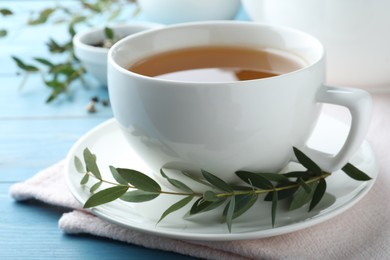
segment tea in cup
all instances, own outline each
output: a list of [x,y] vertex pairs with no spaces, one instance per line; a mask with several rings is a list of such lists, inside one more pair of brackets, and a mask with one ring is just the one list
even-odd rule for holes
[[[258,23],[231,21],[215,21],[173,25],[127,37],[114,45],[108,53],[108,85],[110,100],[115,118],[131,146],[154,172],[158,173],[162,167],[175,165],[183,170],[203,169],[214,174],[227,182],[235,182],[237,178],[234,173],[239,170],[277,172],[294,159],[293,146],[301,149],[325,171],[334,171],[344,166],[363,141],[369,124],[371,112],[371,100],[368,93],[359,89],[325,86],[325,51],[321,43],[311,35],[294,29]],[[351,130],[339,154],[331,155],[310,148],[306,144],[315,127],[323,102],[348,107],[352,117]]]

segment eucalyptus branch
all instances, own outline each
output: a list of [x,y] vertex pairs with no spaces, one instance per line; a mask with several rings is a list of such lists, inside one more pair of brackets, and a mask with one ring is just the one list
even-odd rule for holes
[[[184,207],[197,198],[192,204],[188,214],[193,215],[216,209],[223,205],[222,220],[226,221],[229,232],[231,232],[233,219],[239,217],[251,208],[261,195],[265,195],[264,200],[272,202],[271,217],[273,227],[275,225],[277,204],[279,200],[291,198],[289,210],[293,210],[309,204],[309,211],[316,207],[323,197],[326,191],[326,178],[332,174],[321,170],[319,166],[294,146],[293,151],[298,161],[306,170],[302,171],[283,173],[270,173],[239,171],[235,173],[238,178],[242,180],[245,185],[230,185],[218,177],[202,169],[202,178],[198,178],[183,172],[184,176],[206,186],[207,190],[203,192],[197,192],[181,181],[171,178],[161,169],[160,174],[173,186],[180,191],[166,191],[153,179],[139,171],[111,166],[109,168],[115,181],[111,181],[103,179],[96,161],[96,156],[87,148],[83,151],[84,163],[75,155],[74,161],[77,171],[84,175],[79,184],[84,186],[90,181],[90,177],[95,180],[90,188],[91,196],[84,204],[84,208],[95,207],[119,199],[128,202],[138,203],[150,201],[161,195],[175,195],[185,197],[169,207],[163,212],[158,222],[162,221],[168,215]],[[367,181],[372,178],[349,163],[341,169],[350,177],[359,181]],[[111,187],[104,189],[100,189],[103,182]]]
[[[72,39],[76,32],[76,27],[80,24],[85,24],[90,25],[90,21],[98,19],[100,23],[107,24],[112,21],[120,19],[120,15],[127,9],[122,6],[137,3],[133,0],[92,0],[90,1],[82,0],[79,7],[69,8],[57,2],[55,6],[45,8],[31,14],[27,21],[27,25],[32,26],[37,26],[49,23],[56,24],[61,23],[67,25],[68,38],[64,43],[60,43],[51,38],[46,44],[50,54],[66,54],[64,58],[57,64],[55,64],[47,58],[40,57],[34,58],[32,63],[26,61],[14,56],[12,57],[23,77],[20,87],[26,84],[26,80],[29,75],[40,72],[44,74],[43,81],[46,87],[51,88],[51,93],[46,100],[48,104],[63,94],[70,95],[70,85],[77,80],[83,81],[83,76],[86,72],[74,54]],[[3,16],[11,15],[13,11],[6,9],[0,9],[0,14]],[[8,31],[0,27],[0,37],[6,37]],[[132,15],[126,15],[127,18]]]

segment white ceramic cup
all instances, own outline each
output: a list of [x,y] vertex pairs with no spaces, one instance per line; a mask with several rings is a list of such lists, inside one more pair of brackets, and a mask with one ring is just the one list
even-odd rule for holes
[[390,0],[384,0],[259,0],[242,0],[244,8],[253,20],[291,27],[308,32],[318,38],[325,46],[327,53],[327,80],[329,84],[343,85],[364,88],[371,90],[385,90],[390,88],[390,15]]
[[[293,29],[249,22],[223,21],[219,22],[200,22],[170,26],[128,37],[115,44],[110,50],[108,57],[108,85],[110,100],[115,117],[132,147],[153,171],[158,173],[161,167],[169,165],[181,165],[185,170],[197,168],[206,170],[229,182],[236,181],[234,171],[241,170],[276,172],[282,169],[290,161],[294,159],[292,146],[300,148],[326,171],[333,171],[339,169],[348,161],[364,139],[369,124],[371,111],[371,99],[367,92],[357,89],[324,86],[325,66],[324,48],[318,40],[310,35]],[[144,76],[128,71],[129,66],[142,58],[161,52],[197,46],[215,46],[269,47],[285,50],[304,60],[307,65],[298,70],[275,77],[244,81],[215,83],[171,81]],[[335,155],[329,155],[307,147],[306,143],[315,126],[322,103],[330,103],[346,107],[350,110],[352,117],[351,129],[348,137],[340,152]]]
[[[87,28],[77,33],[73,38],[73,42],[75,55],[81,62],[88,72],[92,74],[102,85],[107,86],[107,60],[108,48],[93,46],[102,42],[107,38],[104,32],[104,27],[99,27]],[[107,26],[113,30],[115,36],[120,38],[146,30],[162,27],[162,24],[147,22],[134,22],[127,24],[122,24]]]

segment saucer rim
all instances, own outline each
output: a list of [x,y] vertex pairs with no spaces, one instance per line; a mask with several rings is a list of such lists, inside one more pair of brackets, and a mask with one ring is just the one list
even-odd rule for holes
[[[154,229],[146,227],[131,225],[121,222],[108,214],[100,211],[100,206],[88,210],[96,216],[107,221],[129,229],[144,233],[178,239],[192,240],[215,241],[220,241],[243,240],[265,238],[289,233],[308,228],[326,221],[346,211],[352,207],[364,197],[372,188],[378,176],[378,167],[375,156],[369,143],[365,140],[360,148],[364,147],[369,150],[372,155],[374,162],[374,168],[370,175],[373,179],[360,188],[360,189],[354,196],[334,209],[329,212],[311,217],[295,223],[289,224],[283,226],[266,229],[235,233],[229,233],[226,228],[226,233],[215,233],[211,234],[199,233],[187,233],[183,230],[178,228],[175,233],[170,229],[165,230],[156,226]],[[113,127],[113,124],[117,124],[115,119],[111,118],[93,128],[81,137],[72,147],[69,151],[65,161],[65,171],[66,183],[73,196],[79,203],[84,204],[85,200],[81,198],[80,188],[75,187],[72,182],[72,176],[76,171],[71,170],[73,163],[73,158],[77,150],[80,150],[81,145],[98,133],[109,127]],[[105,204],[104,207],[110,207],[110,204]],[[326,115],[329,118],[335,119]]]

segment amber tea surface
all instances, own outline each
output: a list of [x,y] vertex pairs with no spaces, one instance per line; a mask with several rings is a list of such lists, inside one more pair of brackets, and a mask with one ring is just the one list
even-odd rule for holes
[[196,47],[176,50],[153,55],[140,60],[129,67],[130,71],[146,76],[178,81],[203,82],[225,82],[251,80],[271,77],[291,72],[300,69],[306,64],[302,59],[295,55],[286,51],[270,49],[259,49],[242,47],[220,46],[208,46],[206,47]]

